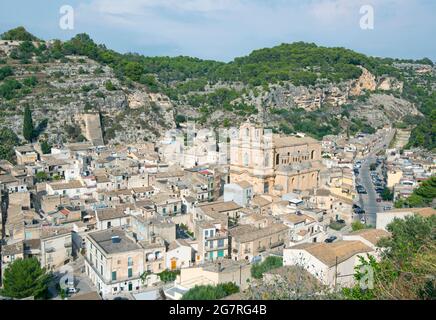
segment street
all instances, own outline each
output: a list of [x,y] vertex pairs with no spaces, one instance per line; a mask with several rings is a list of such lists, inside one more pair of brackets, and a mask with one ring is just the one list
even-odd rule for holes
[[[363,185],[367,192],[367,194],[359,194],[359,203],[362,209],[366,211],[365,216],[366,224],[373,226],[377,225],[376,224],[376,213],[382,211],[386,203],[378,203],[377,200],[378,197],[371,179],[370,169],[370,165],[376,162],[377,158],[377,153],[387,148],[394,137],[396,131],[392,130],[385,136],[385,138],[378,142],[370,152],[363,160],[362,166],[360,170],[360,174],[358,180],[361,185]],[[356,217],[356,221],[360,219],[359,217]]]

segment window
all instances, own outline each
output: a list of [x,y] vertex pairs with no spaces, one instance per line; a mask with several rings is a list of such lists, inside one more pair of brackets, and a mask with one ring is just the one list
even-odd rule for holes
[[209,231],[207,230],[205,230],[205,237],[208,237],[209,235]]
[[177,212],[178,210],[177,205],[175,205],[174,208],[174,212]]
[[130,266],[128,267],[133,266],[133,261],[132,257],[128,257],[128,266]]
[[248,153],[245,153],[244,156],[244,166],[249,166],[249,157]]
[[103,274],[103,266],[100,266],[100,270],[102,272],[100,272],[102,276]]
[[213,241],[209,241],[210,248],[214,248],[214,242]]
[[133,274],[132,268],[128,268],[128,278],[130,278],[134,275]]
[[276,165],[279,165],[280,163],[280,156],[278,153],[276,156]]
[[166,208],[163,208],[162,211],[163,214],[166,214]]
[[117,275],[116,271],[113,271],[112,274],[112,281],[116,281],[117,277]]
[[223,247],[224,245],[224,239],[219,239],[218,242],[218,247]]

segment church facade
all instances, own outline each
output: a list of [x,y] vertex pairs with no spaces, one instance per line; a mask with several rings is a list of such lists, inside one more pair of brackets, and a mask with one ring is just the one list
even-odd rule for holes
[[231,183],[246,181],[253,185],[254,192],[262,194],[281,195],[298,190],[308,190],[319,187],[319,175],[322,168],[321,155],[321,142],[309,137],[284,136],[273,134],[271,130],[266,130],[263,125],[247,122],[242,124],[231,140],[230,151],[230,179]]

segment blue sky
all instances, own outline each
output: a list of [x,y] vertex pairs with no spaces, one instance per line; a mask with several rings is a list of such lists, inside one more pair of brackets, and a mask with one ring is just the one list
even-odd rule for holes
[[[428,57],[436,61],[436,1],[431,0],[214,0],[32,0],[0,0],[0,33],[21,24],[40,38],[47,39],[56,38],[66,40],[78,33],[87,32],[97,43],[104,43],[109,48],[122,52],[136,52],[146,55],[187,55],[207,59],[229,61],[236,57],[245,55],[256,49],[298,41],[314,42],[320,45],[346,47],[367,54],[377,56],[405,58],[417,58]],[[373,5],[375,15],[375,30],[362,30],[359,25],[361,16],[359,12],[360,7],[367,4]],[[75,30],[62,30],[59,26],[60,15],[59,10],[62,5],[70,5],[74,8],[75,18]]]

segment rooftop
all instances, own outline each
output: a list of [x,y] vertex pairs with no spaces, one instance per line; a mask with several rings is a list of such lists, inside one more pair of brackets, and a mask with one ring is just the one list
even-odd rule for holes
[[121,211],[114,208],[106,208],[104,209],[96,210],[96,213],[98,220],[102,221],[115,219],[124,217],[125,216],[124,212]]
[[[128,237],[125,232],[120,229],[110,229],[106,230],[93,232],[87,235],[94,241],[103,249],[106,254],[114,254],[132,251],[136,250],[141,249],[141,246]],[[117,241],[112,241],[113,237],[117,237]]]
[[263,228],[259,229],[251,225],[245,225],[234,228],[230,230],[230,234],[236,241],[241,242],[248,242],[263,238],[283,231],[288,230],[288,227],[283,224],[271,224],[273,225]]
[[364,229],[362,230],[356,231],[349,234],[351,236],[360,236],[375,245],[379,242],[380,239],[385,238],[390,236],[390,233],[384,230],[378,229]]
[[371,252],[374,250],[360,241],[342,241],[344,240],[333,243],[306,243],[294,246],[288,249],[293,249],[304,250],[328,266],[331,267],[335,265],[337,258],[337,263],[341,263],[347,260],[357,254],[362,253],[366,253]]

